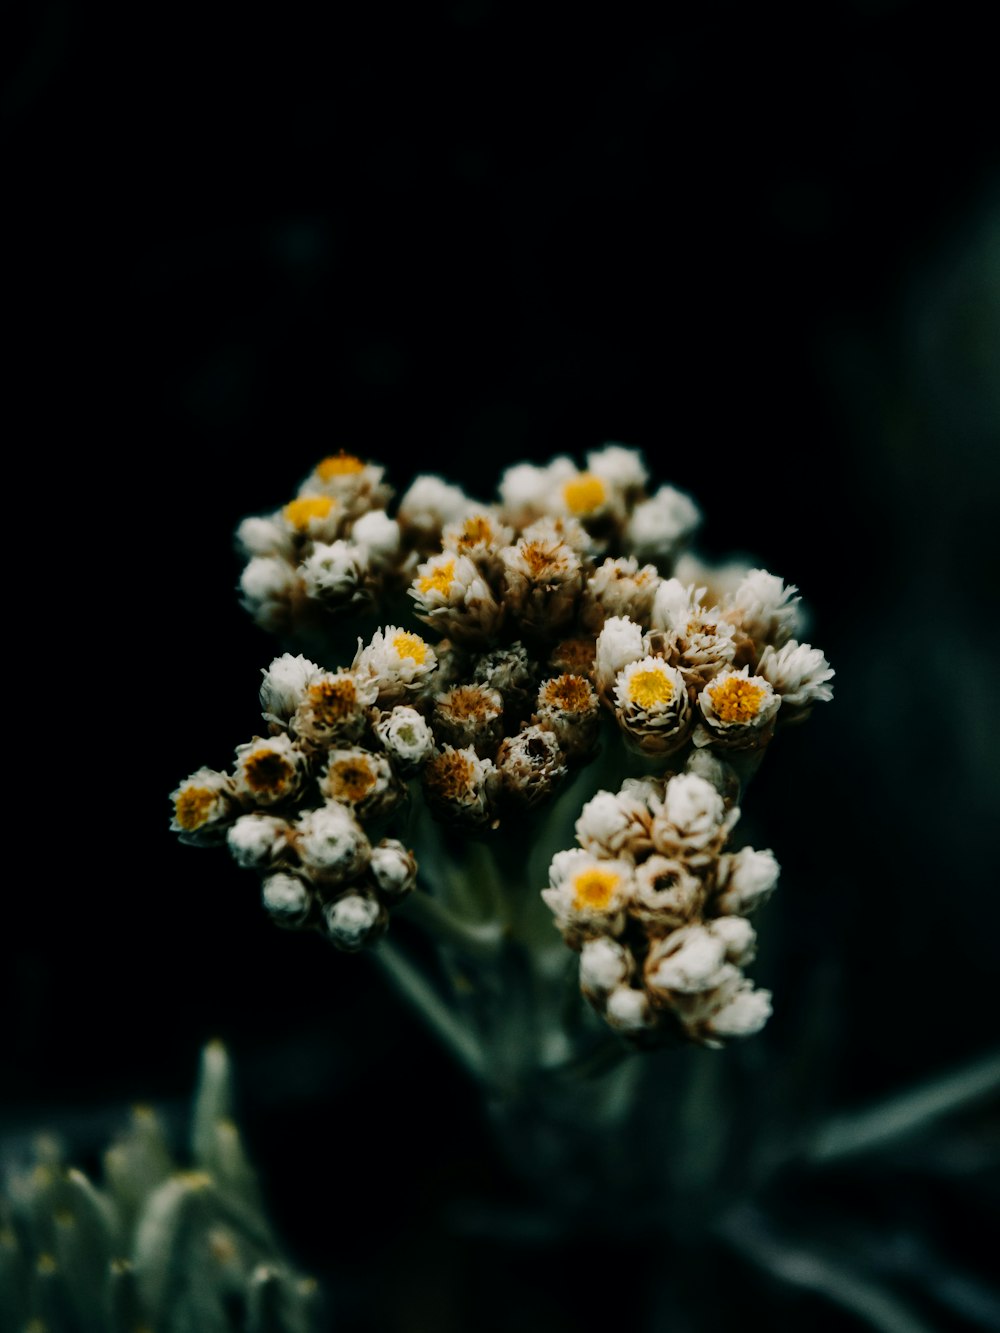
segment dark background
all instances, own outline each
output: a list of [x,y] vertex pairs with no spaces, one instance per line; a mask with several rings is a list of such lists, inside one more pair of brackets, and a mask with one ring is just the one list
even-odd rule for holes
[[[8,793],[11,856],[0,962],[8,1024],[0,1061],[5,1142],[57,1123],[87,1163],[134,1098],[182,1108],[203,1039],[223,1035],[238,1064],[247,1134],[291,1253],[330,1285],[339,1330],[583,1327],[588,1306],[545,1255],[504,1252],[510,1303],[483,1307],[494,1250],[453,1220],[457,1200],[513,1189],[486,1135],[476,1095],[366,963],[273,929],[260,912],[255,883],[220,855],[179,846],[168,832],[168,792],[200,764],[223,767],[256,726],[259,673],[275,649],[237,606],[231,533],[242,516],[278,507],[320,456],[340,447],[382,461],[400,492],[416,471],[438,471],[487,499],[504,466],[618,440],[644,449],[655,477],[691,491],[707,516],[698,548],[709,557],[744,551],[801,588],[814,614],[811,635],[837,669],[835,701],[778,746],[751,792],[755,834],[783,863],[775,1019],[760,1040],[778,1060],[818,974],[835,1017],[828,1106],[849,1106],[893,1092],[997,1046],[996,518],[1000,436],[1000,160],[994,48],[973,8],[877,0],[798,9],[717,4],[658,15],[624,5],[586,19],[578,9],[462,0],[454,5],[248,11],[220,6],[95,16],[67,3],[40,3],[14,27],[4,93],[8,316],[9,576],[18,622],[8,688],[33,771]],[[934,1236],[973,1281],[986,1273],[991,1198],[949,1185],[889,1182],[878,1224]],[[761,1286],[755,1297],[773,1326],[862,1327],[826,1303]],[[925,1292],[931,1327],[985,1327]],[[646,1328],[671,1329],[651,1284]],[[347,1134],[366,1146],[346,1162],[335,1144]]]

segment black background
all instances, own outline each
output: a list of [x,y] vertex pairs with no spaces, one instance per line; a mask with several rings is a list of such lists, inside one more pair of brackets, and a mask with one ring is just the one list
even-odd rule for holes
[[[87,1162],[134,1098],[180,1107],[207,1036],[226,1038],[241,1076],[244,1121],[276,1217],[298,1262],[328,1280],[341,1330],[585,1327],[587,1254],[508,1255],[510,1304],[485,1307],[491,1250],[451,1220],[456,1199],[512,1188],[486,1136],[476,1095],[369,966],[264,921],[254,882],[220,855],[179,846],[168,832],[168,792],[201,763],[223,768],[256,726],[259,673],[275,649],[238,607],[231,534],[241,516],[277,508],[319,457],[340,447],[382,461],[399,491],[417,471],[438,471],[487,499],[506,465],[621,441],[644,449],[655,477],[692,492],[707,516],[698,548],[711,557],[744,551],[800,587],[813,612],[812,636],[837,668],[835,701],[777,747],[751,793],[757,839],[782,861],[783,956],[768,1041],[778,1051],[816,973],[829,974],[838,1017],[830,1106],[856,1105],[996,1046],[996,523],[1000,429],[1000,209],[994,48],[971,8],[898,2],[792,7],[580,8],[463,1],[445,6],[283,7],[258,15],[222,5],[97,15],[63,3],[38,4],[12,34],[4,99],[8,311],[8,574],[15,627],[7,658],[12,745],[2,971],[8,1025],[0,1063],[7,1142],[55,1122]],[[882,1220],[950,1234],[983,1225],[982,1202],[908,1188]],[[818,1301],[770,1295],[769,1318],[856,1325]],[[968,1268],[988,1270],[982,1239],[961,1251]],[[673,1328],[653,1297],[639,1327]]]

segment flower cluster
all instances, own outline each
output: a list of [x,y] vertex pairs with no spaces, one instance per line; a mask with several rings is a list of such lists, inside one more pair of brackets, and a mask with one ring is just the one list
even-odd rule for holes
[[740,812],[732,802],[735,778],[725,761],[694,754],[689,770],[663,778],[626,779],[619,792],[601,791],[585,805],[576,824],[577,848],[556,853],[550,865],[550,886],[542,893],[567,944],[578,952],[581,993],[612,1026],[640,1044],[671,1035],[713,1046],[760,1030],[770,1013],[770,993],[753,987],[741,970],[754,956],[755,932],[747,917],[771,894],[780,870],[771,851],[723,850]]
[[[767,571],[739,565],[710,569],[686,550],[701,518],[691,498],[668,485],[651,492],[640,451],[611,443],[588,454],[583,469],[562,455],[545,465],[517,464],[502,474],[495,504],[481,503],[437,476],[418,475],[395,507],[381,467],[341,452],[320,461],[281,510],[242,522],[236,538],[247,559],[240,581],[244,603],[259,622],[293,647],[266,668],[260,695],[264,733],[239,746],[229,772],[200,768],[174,790],[173,827],[187,843],[226,843],[237,862],[262,876],[264,905],[280,923],[324,929],[341,948],[353,950],[379,939],[391,908],[416,886],[416,856],[407,845],[403,817],[416,801],[449,828],[484,840],[542,806],[603,749],[616,748],[640,775],[670,757],[672,779],[634,778],[615,796],[604,792],[587,806],[578,829],[582,848],[557,855],[546,897],[569,944],[580,951],[584,993],[622,1030],[660,1032],[669,1020],[689,1037],[708,1042],[764,1021],[761,993],[748,991],[738,970],[752,946],[752,931],[736,910],[719,906],[733,857],[721,850],[734,816],[702,774],[727,774],[729,804],[776,731],[831,696],[831,670],[822,652],[803,641],[798,591]],[[378,628],[358,642],[351,665],[337,665],[330,633],[349,613],[379,615]],[[712,812],[703,844],[685,840],[675,819],[685,791]],[[696,950],[717,962],[709,987],[693,984],[688,961]],[[629,834],[606,841],[592,831],[601,813],[625,819]],[[664,952],[670,940],[684,955],[675,965]]]

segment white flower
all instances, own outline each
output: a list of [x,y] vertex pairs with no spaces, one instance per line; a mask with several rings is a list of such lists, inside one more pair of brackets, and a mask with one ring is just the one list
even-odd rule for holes
[[641,492],[650,478],[642,453],[639,449],[627,447],[617,443],[607,443],[601,449],[588,452],[586,458],[587,470],[623,493]]
[[780,646],[796,633],[801,623],[800,600],[795,585],[786,586],[780,578],[762,569],[753,569],[741,582],[733,595],[730,614],[737,626],[758,645],[768,644]]
[[581,847],[594,855],[604,854],[614,857],[622,854],[633,855],[644,845],[648,847],[650,812],[645,802],[626,791],[612,792],[604,790],[599,792],[584,805],[575,825],[576,837]]
[[690,872],[682,862],[655,853],[637,866],[635,873],[635,891],[629,910],[635,916],[661,931],[665,927],[673,929],[689,921],[702,903],[703,895],[702,881]]
[[260,869],[273,863],[288,848],[288,838],[291,828],[286,820],[258,812],[241,815],[228,830],[227,843],[232,856],[240,867],[251,869]]
[[387,756],[380,752],[372,752],[359,747],[330,749],[318,780],[319,789],[328,801],[339,801],[351,807],[359,819],[377,818],[395,806],[404,795],[404,790],[394,774]]
[[280,515],[290,533],[315,541],[330,542],[336,539],[344,520],[343,508],[336,498],[328,494],[301,494],[283,506]]
[[308,764],[305,755],[297,749],[287,735],[280,734],[265,738],[255,737],[252,741],[236,747],[236,770],[234,776],[237,791],[242,798],[260,806],[275,804],[289,799],[299,792],[307,776]]
[[374,728],[390,758],[402,776],[411,774],[430,758],[435,746],[433,733],[425,718],[413,708],[400,704],[383,716]]
[[433,648],[418,635],[389,624],[382,630],[376,630],[367,646],[358,650],[352,668],[360,678],[369,677],[376,680],[380,705],[392,702],[406,692],[417,690],[424,684],[437,665],[437,659]]
[[460,749],[471,745],[479,755],[494,754],[503,734],[504,699],[498,691],[477,683],[463,683],[436,695],[433,708],[434,733],[439,740]]
[[553,495],[554,512],[568,515],[585,524],[609,516],[620,519],[624,516],[625,507],[623,494],[608,478],[592,471],[578,471],[574,469],[573,473],[562,480]]
[[571,673],[564,673],[544,681],[538,690],[535,718],[538,724],[552,731],[567,757],[579,758],[592,752],[597,739],[600,708],[599,700],[590,682],[583,676]]
[[779,876],[780,868],[771,849],[760,850],[744,847],[738,851],[720,856],[717,884],[720,894],[713,909],[719,913],[743,916],[753,911],[771,896]]
[[555,916],[557,925],[564,933],[582,927],[593,933],[618,934],[623,924],[623,909],[631,894],[633,885],[631,866],[626,861],[598,858],[580,848],[556,852],[549,869],[550,884],[541,896]]
[[382,483],[384,467],[365,461],[341,449],[337,454],[327,456],[320,461],[299,488],[300,496],[326,495],[334,498],[345,516],[355,516],[377,508],[383,508],[391,496],[391,490]]
[[544,516],[534,521],[522,530],[521,537],[525,542],[536,543],[565,544],[580,557],[588,557],[594,552],[594,540],[583,525],[575,518],[566,514]]
[[783,706],[806,708],[818,701],[827,701],[832,698],[833,688],[827,683],[835,674],[821,650],[791,639],[780,650],[768,645],[761,656],[757,669],[757,674],[767,680],[781,697]]
[[763,989],[754,989],[749,981],[744,981],[743,985],[707,1020],[706,1026],[709,1033],[721,1039],[729,1039],[754,1035],[762,1029],[772,1012],[771,992]]
[[332,605],[346,605],[363,595],[363,586],[368,569],[367,549],[357,545],[352,541],[338,540],[329,544],[317,542],[311,554],[301,565],[300,571],[307,596]]
[[268,875],[262,880],[262,900],[266,909],[279,925],[288,926],[296,926],[305,920],[310,908],[310,894],[307,886],[299,876],[283,871]]
[[647,985],[656,992],[678,992],[682,994],[707,990],[718,984],[720,971],[726,959],[726,941],[703,926],[693,925],[680,928],[653,944],[647,958],[645,973]]
[[374,895],[349,892],[324,907],[324,918],[328,932],[337,946],[348,951],[354,951],[362,947],[377,931],[383,920],[383,911]]
[[254,556],[241,572],[239,584],[242,604],[261,627],[272,631],[283,629],[290,616],[294,600],[300,591],[301,585],[296,568],[284,558],[275,556]]
[[415,887],[417,873],[417,863],[411,850],[397,839],[385,838],[372,848],[370,871],[379,889],[388,897],[399,898]]
[[504,739],[496,754],[496,768],[505,793],[521,806],[536,806],[547,799],[567,774],[566,758],[554,732],[537,724],[524,726],[518,733]]
[[235,785],[228,775],[203,766],[181,782],[171,794],[173,813],[170,828],[178,833],[182,842],[198,842],[204,839],[212,840],[220,831],[220,826],[227,822],[237,812]]
[[640,623],[648,623],[660,579],[656,566],[649,564],[640,567],[634,557],[612,559],[608,557],[587,579],[582,615],[584,623],[597,632],[609,617],[628,617]]
[[471,747],[459,749],[446,745],[428,761],[423,770],[423,790],[429,805],[444,821],[453,821],[461,825],[480,826],[489,822],[492,815],[492,797],[497,779],[496,768],[491,760],[479,757]]
[[238,548],[246,557],[263,556],[279,556],[287,560],[292,560],[294,551],[294,540],[280,514],[264,516],[251,516],[246,518],[238,525],[235,536]]
[[447,635],[459,640],[469,639],[478,640],[492,636],[500,623],[502,608],[497,604],[490,587],[473,561],[467,556],[444,550],[417,567],[415,580],[408,591],[416,603],[415,612],[417,617]]
[[642,658],[644,653],[642,628],[627,617],[610,617],[605,623],[596,641],[595,658],[595,676],[598,690],[606,694],[611,688],[618,674],[625,666]]
[[695,737],[695,743],[714,743],[733,748],[754,748],[768,739],[773,721],[782,701],[768,680],[759,675],[751,677],[746,666],[737,671],[726,669],[714,676],[697,697],[707,734]]
[[519,531],[536,519],[558,511],[558,489],[561,483],[574,476],[577,470],[571,459],[559,455],[544,466],[525,463],[514,465],[503,472],[498,488],[503,519]]
[[430,474],[421,474],[416,477],[402,498],[397,513],[398,521],[404,530],[409,529],[415,532],[418,541],[426,545],[437,542],[444,527],[459,520],[477,505],[460,487],[444,481],[441,477]]
[[676,579],[662,581],[658,589],[651,615],[653,631],[645,637],[649,651],[660,652],[678,667],[688,685],[699,689],[721,670],[729,666],[736,653],[735,629],[718,606],[706,607],[702,600],[706,590],[692,585],[685,587]]
[[701,514],[691,497],[669,485],[659,487],[653,497],[636,505],[626,526],[624,537],[626,549],[640,560],[653,562],[669,560],[689,540],[700,524]]
[[399,523],[390,517],[381,509],[373,509],[359,517],[355,522],[351,531],[351,541],[364,548],[370,557],[372,563],[378,566],[390,565],[395,562],[399,554],[401,538]]
[[607,993],[626,982],[630,977],[634,963],[629,950],[617,940],[602,935],[585,941],[580,951],[579,966],[579,978],[581,989],[599,995]]
[[299,820],[294,832],[296,850],[304,866],[318,879],[339,883],[353,876],[367,865],[370,859],[371,848],[363,830],[350,810],[340,802],[330,802],[325,805],[307,812]]
[[633,744],[645,754],[667,755],[678,749],[686,741],[693,719],[688,693],[681,673],[661,657],[647,656],[625,666],[616,676],[613,694],[616,718]]
[[606,1000],[605,1017],[611,1027],[625,1033],[639,1031],[654,1025],[655,1018],[647,995],[643,990],[626,986],[621,986],[612,991]]
[[363,732],[367,721],[367,709],[374,703],[378,693],[378,684],[373,678],[350,670],[341,669],[335,672],[319,672],[309,684],[291,722],[291,731],[316,745],[328,744],[334,740],[354,740]]
[[582,565],[578,554],[563,541],[522,538],[517,544],[502,548],[499,555],[503,565],[505,599],[508,611],[519,623],[550,635],[556,633],[573,618],[583,581]]
[[323,673],[320,667],[301,654],[285,653],[273,660],[268,668],[262,670],[263,680],[260,689],[260,704],[265,720],[285,723],[290,719],[305,697],[307,687]]
[[726,961],[742,967],[754,960],[756,944],[756,933],[752,925],[744,917],[732,915],[715,918],[707,923],[707,929],[724,943]]
[[486,507],[479,507],[464,515],[462,519],[445,527],[441,539],[443,548],[468,557],[479,563],[494,555],[502,547],[511,543],[514,538],[513,529],[503,523],[495,512]]
[[735,808],[727,815],[722,797],[708,781],[694,773],[683,773],[671,777],[666,785],[662,804],[654,816],[652,827],[652,839],[657,850],[669,857],[678,857],[694,864],[699,864],[718,850],[730,828],[739,816]]

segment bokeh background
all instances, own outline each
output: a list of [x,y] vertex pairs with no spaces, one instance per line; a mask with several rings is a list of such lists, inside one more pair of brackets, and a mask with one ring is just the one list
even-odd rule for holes
[[[625,1282],[627,1255],[500,1242],[468,1225],[469,1203],[517,1194],[471,1088],[366,962],[270,927],[252,881],[219,855],[179,846],[168,832],[168,792],[201,763],[222,767],[255,727],[258,678],[274,647],[238,607],[232,532],[241,516],[276,508],[321,455],[341,447],[383,461],[400,491],[416,471],[439,471],[486,499],[504,466],[619,441],[644,449],[655,476],[688,490],[704,509],[703,555],[746,553],[800,587],[813,613],[811,636],[837,669],[835,702],[778,745],[750,793],[756,844],[774,846],[784,872],[767,924],[782,942],[767,963],[777,1014],[761,1041],[780,1063],[805,1020],[826,1045],[824,1101],[830,1111],[886,1097],[998,1048],[997,510],[1000,499],[1000,116],[985,11],[901,0],[861,0],[807,8],[718,5],[660,12],[469,1],[427,6],[161,8],[103,17],[63,0],[43,0],[15,22],[4,86],[11,490],[17,494],[8,568],[20,611],[8,685],[27,724],[33,777],[9,789],[7,910],[0,940],[6,1035],[0,1049],[0,1147],[10,1156],[41,1126],[59,1128],[85,1165],[139,1097],[180,1117],[204,1039],[222,1035],[237,1061],[246,1134],[291,1254],[325,1282],[341,1333],[590,1328],[592,1265]],[[999,1130],[995,1099],[947,1123],[947,1167],[845,1174],[796,1204],[807,1223],[839,1218],[867,1255],[876,1236],[927,1328],[990,1328]],[[737,1269],[698,1317],[672,1305],[669,1256],[652,1248],[632,1289],[629,1323],[650,1333],[714,1327],[735,1314],[768,1327],[865,1328],[835,1302]]]

